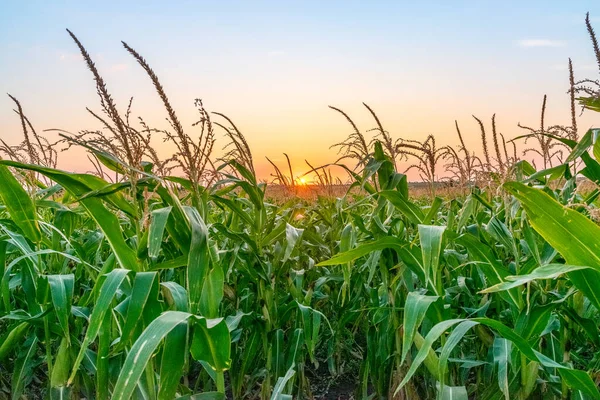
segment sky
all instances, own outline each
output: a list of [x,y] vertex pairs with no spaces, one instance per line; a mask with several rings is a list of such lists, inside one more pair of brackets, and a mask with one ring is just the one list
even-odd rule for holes
[[[20,124],[7,93],[17,97],[37,130],[59,128],[70,131],[101,128],[85,109],[101,110],[92,78],[65,27],[76,34],[93,58],[122,112],[133,95],[133,116],[143,116],[152,126],[164,126],[166,113],[146,74],[120,44],[122,39],[144,56],[156,72],[188,133],[195,134],[191,125],[196,119],[194,98],[201,98],[208,110],[226,113],[244,133],[252,149],[258,175],[265,179],[273,172],[265,156],[282,165],[288,153],[298,176],[307,170],[304,159],[317,166],[337,160],[336,151],[329,146],[343,140],[352,130],[343,117],[326,107],[331,104],[347,112],[364,132],[376,126],[361,102],[371,105],[392,137],[421,140],[434,133],[439,145],[457,145],[454,121],[458,120],[469,147],[479,150],[479,129],[471,114],[489,123],[494,112],[499,130],[509,139],[524,133],[516,123],[538,126],[543,95],[548,94],[547,120],[549,124],[570,124],[567,60],[573,59],[576,79],[597,78],[599,73],[584,22],[587,10],[600,33],[600,3],[596,1],[419,1],[138,1],[38,1],[0,0],[0,138],[14,145],[21,140]],[[72,148],[58,156],[61,169],[83,171],[91,169],[83,152]],[[586,111],[579,119],[580,131],[600,125],[598,116]],[[219,131],[215,148],[219,151],[227,142]],[[161,152],[172,151],[158,139]]]

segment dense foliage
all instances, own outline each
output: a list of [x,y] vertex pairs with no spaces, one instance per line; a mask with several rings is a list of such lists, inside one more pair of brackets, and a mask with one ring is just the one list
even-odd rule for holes
[[[1,306],[0,378],[15,398],[34,388],[55,397],[120,398],[170,398],[203,392],[231,393],[235,397],[285,398],[284,393],[309,396],[324,373],[330,383],[349,373],[355,380],[357,397],[402,395],[409,398],[466,398],[468,392],[480,398],[562,396],[572,393],[598,399],[600,279],[600,227],[588,217],[595,217],[598,189],[581,194],[569,164],[536,173],[525,161],[514,165],[526,183],[508,182],[499,190],[473,190],[467,197],[418,205],[410,200],[405,176],[395,172],[390,160],[379,146],[358,182],[368,194],[305,203],[294,199],[284,204],[268,203],[264,188],[241,164],[231,163],[238,173],[210,188],[201,188],[195,206],[189,182],[179,178],[177,186],[147,172],[138,181],[111,184],[93,175],[72,173],[5,160],[1,162],[3,215],[0,240]],[[589,131],[575,147],[570,158],[583,156],[584,174],[597,182],[600,165],[586,151],[597,131]],[[20,180],[30,170],[55,181],[54,185],[24,188]],[[561,178],[562,186],[549,185],[547,177]]]

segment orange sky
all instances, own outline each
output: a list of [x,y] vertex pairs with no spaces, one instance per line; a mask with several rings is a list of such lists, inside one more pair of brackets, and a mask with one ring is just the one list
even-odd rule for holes
[[[6,55],[0,63],[0,90],[17,96],[37,129],[60,128],[71,131],[100,128],[84,107],[99,108],[92,78],[63,27],[70,27],[87,47],[122,111],[133,94],[135,112],[156,127],[163,126],[166,114],[146,75],[119,45],[122,38],[143,54],[160,78],[183,124],[193,135],[194,98],[201,97],[208,110],[226,113],[246,136],[252,148],[259,177],[267,178],[272,170],[265,157],[284,163],[283,151],[290,155],[297,175],[306,171],[305,158],[315,166],[334,161],[337,153],[329,148],[352,131],[342,116],[326,107],[331,104],[346,111],[364,132],[376,126],[361,102],[369,103],[393,138],[423,139],[432,132],[440,145],[457,145],[454,122],[457,118],[470,147],[480,148],[479,129],[470,114],[475,114],[489,124],[492,113],[496,113],[498,128],[508,139],[524,133],[515,124],[538,125],[542,95],[548,94],[547,124],[569,124],[567,57],[573,57],[577,78],[598,77],[597,69],[583,20],[586,10],[600,18],[600,7],[594,2],[576,4],[537,2],[525,6],[508,2],[505,10],[466,2],[451,8],[444,3],[410,4],[387,2],[372,6],[351,2],[344,8],[312,2],[285,7],[279,3],[259,2],[250,8],[243,2],[232,8],[211,3],[201,7],[185,2],[174,9],[166,9],[158,2],[149,2],[140,8],[122,9],[117,2],[103,2],[103,7],[71,4],[68,8],[40,2],[36,8],[14,2],[0,12],[0,51]],[[8,98],[0,97],[0,137],[10,143],[19,142],[19,123]],[[89,169],[81,151],[71,150],[60,155],[60,167],[71,170]],[[578,121],[581,131],[597,124],[598,117],[587,111]],[[156,144],[167,154],[170,149],[158,139]],[[226,143],[220,136],[215,147],[219,149]],[[101,22],[108,15],[112,24]],[[412,172],[409,179],[419,179]]]

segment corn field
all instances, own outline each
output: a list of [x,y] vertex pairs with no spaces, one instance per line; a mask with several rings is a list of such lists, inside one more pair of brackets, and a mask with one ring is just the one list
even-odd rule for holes
[[[437,147],[434,135],[421,142],[393,140],[373,110],[364,104],[376,121],[375,136],[370,142],[343,110],[332,107],[352,124],[353,133],[337,146],[341,158],[332,165],[310,168],[324,190],[337,184],[328,169],[342,166],[351,178],[346,193],[339,196],[323,195],[311,201],[291,195],[274,201],[267,196],[267,183],[258,181],[250,148],[239,128],[224,114],[207,112],[200,100],[195,103],[200,116],[192,134],[181,124],[160,82],[146,60],[127,44],[122,44],[148,76],[165,107],[169,130],[156,129],[131,117],[131,103],[122,115],[90,56],[77,37],[69,32],[92,74],[102,111],[88,111],[103,129],[60,134],[59,143],[52,143],[34,129],[17,98],[13,98],[23,129],[23,143],[13,146],[2,141],[0,167],[0,398],[97,399],[309,399],[314,398],[405,399],[600,399],[600,187],[600,130],[594,128],[578,136],[575,115],[569,127],[548,127],[544,125],[545,96],[540,129],[524,127],[528,134],[508,142],[496,129],[494,116],[487,137],[483,120],[478,119],[485,151],[481,159],[466,148],[457,122],[461,148]],[[57,168],[60,145],[85,147],[95,172],[68,173]],[[575,81],[570,61],[572,111],[579,102],[589,112],[600,111],[597,80]],[[397,162],[408,159],[430,185],[429,196],[415,199]],[[460,189],[454,197],[435,196],[441,161]],[[521,139],[539,143],[541,147],[526,147],[543,157],[543,168],[537,168],[510,147]],[[289,172],[273,163],[277,185],[293,193],[297,185],[288,157]],[[158,134],[177,149],[174,155],[161,158],[151,140]],[[211,157],[218,128],[229,141],[223,158]],[[587,26],[600,64],[597,42],[587,18]]]

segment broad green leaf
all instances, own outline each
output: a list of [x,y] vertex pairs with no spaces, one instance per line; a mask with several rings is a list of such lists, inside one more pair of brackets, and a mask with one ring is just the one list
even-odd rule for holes
[[447,369],[447,365],[449,357],[456,345],[461,341],[464,336],[473,326],[477,325],[477,322],[467,320],[458,324],[456,327],[448,337],[441,351],[439,359],[439,366],[438,368],[439,372],[438,381],[440,382],[441,392],[441,398],[451,398],[453,397],[447,397],[454,393],[447,393],[446,397],[444,395],[446,386],[444,384]]
[[423,223],[427,224],[431,224],[436,219],[436,215],[441,207],[443,203],[443,199],[439,197],[435,197],[429,209],[423,219]]
[[403,246],[403,242],[399,239],[394,237],[385,237],[375,241],[359,245],[357,248],[338,254],[328,260],[318,263],[317,266],[339,265],[347,263],[369,254],[375,251],[390,248],[394,249],[397,251]]
[[544,355],[536,351],[535,354],[541,364],[547,367],[556,368],[564,381],[575,391],[580,391],[594,399],[600,399],[600,393],[596,385],[586,371],[576,370],[564,366],[556,362]]
[[296,367],[297,363],[301,360],[302,356],[302,349],[304,342],[304,331],[300,328],[296,328],[292,337],[288,351],[287,359],[286,361],[288,369]]
[[[123,234],[117,216],[106,208],[98,198],[90,198],[80,201],[81,204],[102,230],[106,238],[122,268],[136,270],[138,269],[138,263],[136,255],[133,249],[128,246],[123,238]],[[60,184],[75,197],[79,197],[91,190],[98,189],[105,186],[107,182],[99,178],[92,175],[82,174],[72,174],[54,169],[23,164],[5,160],[0,160],[0,164],[9,165],[20,168],[36,171],[46,176]],[[129,210],[133,212],[131,205],[121,196],[112,195],[104,198],[122,210]]]
[[208,319],[202,318],[194,324],[193,340],[189,348],[194,359],[207,362],[215,371],[222,372],[230,368],[230,350],[231,344],[229,329],[224,319]]
[[96,371],[95,375],[96,379],[96,398],[100,399],[109,397],[109,354],[111,342],[112,322],[112,313],[106,313],[103,321],[98,332],[98,342],[96,354]]
[[439,396],[439,400],[468,400],[468,394],[466,388],[463,386],[443,386]]
[[395,397],[399,392],[413,376],[416,372],[418,367],[424,362],[434,342],[449,328],[463,321],[460,319],[451,319],[449,320],[443,321],[435,325],[429,332],[425,338],[424,342],[413,360],[409,369],[401,382],[394,392]]
[[25,236],[33,242],[39,242],[41,239],[41,233],[37,221],[37,216],[35,206],[30,195],[25,190],[22,185],[13,175],[5,165],[0,165],[0,196],[10,215],[12,220],[21,230]]
[[286,224],[286,246],[284,256],[281,262],[286,262],[289,258],[296,247],[300,244],[302,236],[304,230],[296,228],[290,224]]
[[[497,259],[490,248],[486,245],[478,240],[475,236],[467,233],[462,235],[455,241],[464,246],[467,250],[471,259],[477,262],[477,266],[483,273],[488,281],[493,285],[501,283],[505,281],[506,277],[510,275],[508,269],[501,263]],[[514,288],[509,290],[505,293],[501,292],[500,295],[504,300],[515,307],[520,308],[521,301],[518,289]]]
[[404,308],[403,327],[402,346],[401,363],[405,363],[404,362],[413,342],[415,334],[421,324],[430,305],[438,299],[438,296],[428,296],[416,293],[417,292],[410,292],[407,297]]
[[283,377],[279,377],[274,388],[273,387],[273,392],[271,396],[271,400],[284,400],[291,399],[291,396],[284,394],[285,388],[286,385],[295,374],[295,371],[291,366]]
[[482,290],[481,293],[489,293],[507,290],[523,285],[534,280],[547,279],[555,279],[564,274],[575,271],[588,269],[591,267],[562,264],[548,264],[537,268],[529,274],[523,275],[509,275],[505,277],[505,281]]
[[102,323],[107,312],[110,312],[111,303],[120,285],[126,278],[128,271],[123,269],[115,269],[106,276],[105,281],[100,281],[96,284],[101,286],[98,292],[98,298],[94,306],[90,319],[86,334],[82,343],[77,357],[72,367],[72,371],[67,385],[71,385],[77,373],[84,356],[85,352],[90,344],[96,339]]
[[48,275],[47,277],[51,296],[56,316],[62,329],[67,342],[70,342],[69,325],[68,319],[71,313],[71,301],[73,296],[74,280],[74,274],[68,274],[66,275]]
[[166,301],[175,311],[181,311],[188,312],[188,298],[186,290],[182,286],[175,282],[161,282],[160,284],[162,289],[161,290]]
[[199,312],[202,291],[206,277],[209,271],[209,263],[208,230],[198,211],[194,208],[185,206],[184,209],[189,221],[192,231],[190,249],[188,256],[187,277],[187,291],[189,298],[189,310],[195,314]]
[[11,352],[19,347],[19,343],[26,334],[29,327],[29,323],[25,322],[21,322],[21,323],[11,328],[2,336],[2,340],[0,344],[0,361],[7,357]]
[[278,329],[274,332],[272,341],[271,350],[272,364],[274,376],[279,377],[284,375],[285,367],[284,335],[283,329]]
[[135,274],[131,296],[126,314],[125,323],[122,329],[119,346],[121,349],[133,339],[134,330],[138,327],[142,320],[142,314],[152,292],[157,292],[157,288],[158,280],[156,272],[139,272]]
[[71,362],[69,341],[65,338],[62,338],[54,361],[50,383],[51,388],[56,389],[60,393],[65,387],[68,379]]
[[512,234],[506,225],[495,217],[492,217],[486,226],[486,230],[491,236],[505,247],[507,251],[510,251],[514,257],[518,260],[519,255],[516,246],[514,238]]
[[[69,191],[76,199],[91,191],[99,190],[111,184],[100,177],[94,175],[73,173],[31,164],[26,164],[8,160],[0,160],[0,164],[11,166],[16,168],[34,171],[46,176],[62,186],[65,190]],[[104,197],[104,199],[116,208],[133,216],[135,215],[135,210],[127,199],[121,193],[115,193]]]
[[223,298],[224,290],[223,290],[225,279],[222,267],[216,264],[209,273],[204,283],[200,299],[200,305],[199,307],[201,315],[207,318],[217,318],[219,315],[219,307]]
[[600,131],[596,129],[590,129],[581,137],[565,161],[565,163],[569,163],[574,161],[582,156],[597,140],[597,136],[599,135]]
[[170,214],[172,207],[169,206],[152,211],[151,215],[152,215],[149,229],[148,248],[148,253],[149,257],[154,258],[158,257],[162,243],[164,233],[168,218]]
[[509,340],[499,337],[494,339],[493,350],[494,361],[498,367],[498,383],[500,390],[504,395],[505,400],[508,400],[510,397],[508,375],[508,364],[510,360],[511,347],[511,343]]
[[592,269],[581,270],[570,272],[568,276],[575,286],[584,293],[593,304],[600,310],[600,243],[597,239],[600,235],[600,227],[580,213],[576,211],[563,206],[542,191],[538,190],[516,182],[504,184],[505,189],[519,200],[527,212],[527,216],[535,230],[551,245],[563,255],[567,263],[573,265],[587,266]]
[[424,222],[425,217],[420,209],[416,205],[412,203],[407,199],[399,192],[394,190],[385,190],[380,192],[380,194],[396,207],[399,211],[407,217],[409,221],[416,225],[421,224]]
[[439,267],[440,269],[439,260],[442,247],[442,241],[444,232],[447,227],[444,226],[418,225],[419,236],[420,240],[425,278],[430,282],[432,287],[436,292],[436,294],[441,295],[442,285]]
[[32,363],[32,358],[34,357],[38,344],[38,340],[35,335],[26,341],[26,345],[23,350],[19,355],[15,363],[12,378],[12,391],[11,395],[13,400],[20,400],[27,377],[30,375],[33,368]]
[[144,331],[132,346],[129,352],[121,370],[112,395],[113,399],[127,400],[131,398],[141,376],[145,369],[148,362],[164,337],[176,327],[191,317],[191,314],[177,311],[167,311],[152,322]]

